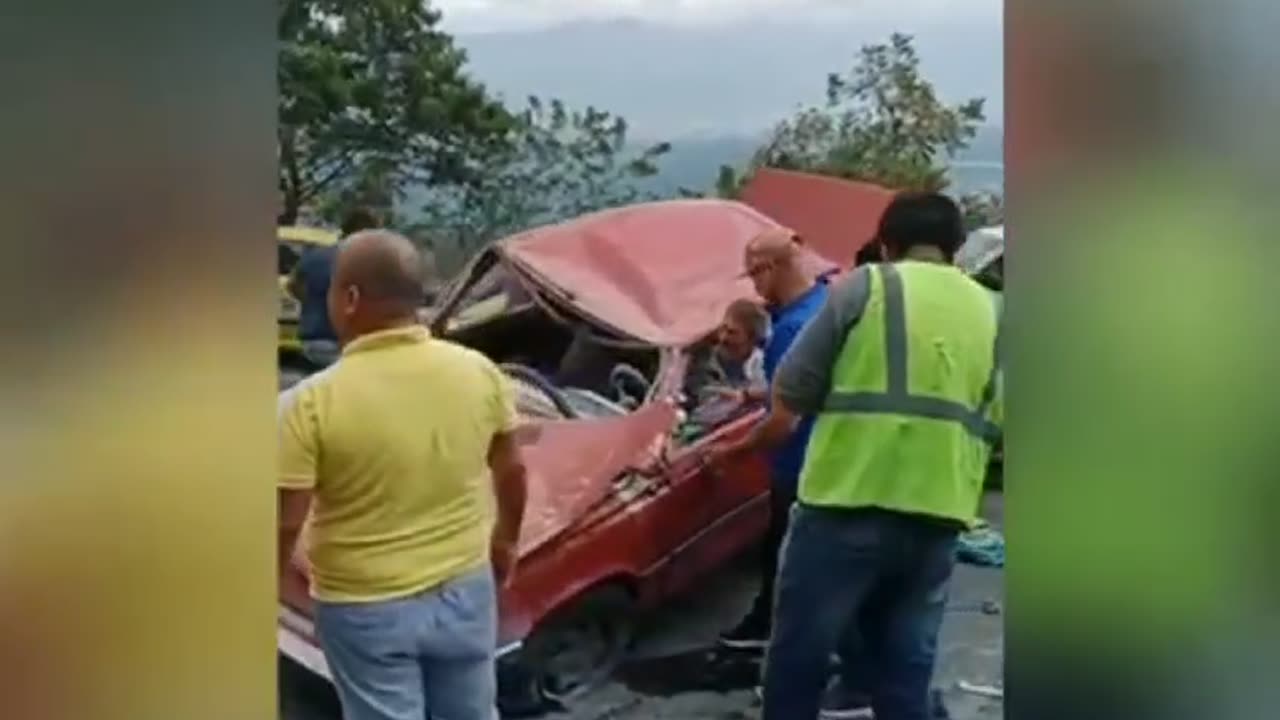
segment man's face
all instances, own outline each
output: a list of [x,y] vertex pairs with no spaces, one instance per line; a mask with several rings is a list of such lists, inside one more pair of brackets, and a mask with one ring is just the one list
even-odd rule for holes
[[728,359],[738,362],[742,362],[749,358],[754,348],[751,333],[739,323],[730,318],[726,318],[719,327],[717,340],[720,354]]
[[750,278],[757,293],[769,303],[775,302],[776,294],[775,289],[776,263],[770,258],[762,254],[748,251],[744,257],[744,273]]

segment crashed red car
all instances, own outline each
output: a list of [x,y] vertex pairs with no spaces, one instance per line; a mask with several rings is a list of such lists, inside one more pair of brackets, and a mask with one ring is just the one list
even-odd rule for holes
[[[609,674],[627,647],[632,619],[691,585],[759,541],[767,524],[767,471],[758,457],[715,472],[702,459],[710,442],[746,433],[760,409],[722,406],[708,399],[710,339],[730,301],[754,294],[741,269],[746,243],[776,222],[743,203],[714,200],[685,200],[638,205],[599,213],[503,239],[480,254],[452,284],[431,323],[433,333],[484,352],[505,370],[516,386],[529,475],[529,498],[516,577],[500,598],[500,694],[505,708],[563,699],[592,686]],[[278,643],[284,654],[325,677],[329,672],[312,634],[309,598],[302,576],[288,577],[281,601]],[[835,265],[805,250],[806,263],[815,276],[835,270]]]

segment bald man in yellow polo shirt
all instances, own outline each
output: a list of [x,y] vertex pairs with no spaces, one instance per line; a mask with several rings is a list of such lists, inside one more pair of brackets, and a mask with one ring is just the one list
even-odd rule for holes
[[282,394],[280,405],[280,565],[285,568],[308,513],[306,550],[319,639],[336,683],[346,720],[493,720],[495,703],[496,587],[512,573],[526,496],[525,471],[513,436],[516,420],[512,393],[500,369],[478,352],[431,337],[415,318],[422,290],[421,259],[409,240],[386,231],[366,231],[347,237],[338,251],[327,306],[343,349],[339,362]]

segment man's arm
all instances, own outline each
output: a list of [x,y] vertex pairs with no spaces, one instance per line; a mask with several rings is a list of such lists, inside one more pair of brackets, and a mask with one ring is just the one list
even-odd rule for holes
[[281,394],[278,403],[279,464],[277,485],[278,519],[277,567],[281,579],[289,571],[309,510],[316,477],[318,434],[305,383],[301,384]]
[[518,555],[519,538],[527,499],[527,475],[518,438],[518,416],[516,411],[514,391],[502,371],[490,363],[488,369],[493,385],[490,398],[492,415],[496,430],[490,442],[488,460],[496,507],[496,515],[491,544],[491,560],[496,578],[501,585],[511,577]]
[[295,555],[298,549],[298,541],[310,508],[311,498],[311,491],[279,487],[278,492],[278,528],[277,561],[278,577],[283,578],[293,564]]
[[495,433],[490,445],[488,460],[496,503],[496,519],[491,544],[491,558],[496,576],[501,584],[510,577],[518,556],[519,537],[527,500],[527,474],[515,431]]
[[783,357],[775,374],[773,389],[774,407],[784,407],[796,415],[812,415],[821,411],[830,390],[832,371],[850,330],[855,326],[865,308],[870,291],[870,271],[865,267],[859,269],[832,288],[831,293],[821,310],[805,327]]
[[743,398],[744,402],[754,401],[758,402],[767,399],[769,394],[769,384],[763,368],[763,353],[758,350],[750,356],[745,365],[746,387],[743,392]]
[[728,450],[734,454],[773,449],[785,442],[800,420],[800,416],[780,402],[775,385],[771,391],[772,402],[765,417],[737,444]]

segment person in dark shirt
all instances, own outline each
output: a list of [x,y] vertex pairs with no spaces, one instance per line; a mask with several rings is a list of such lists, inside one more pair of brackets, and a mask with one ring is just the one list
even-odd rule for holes
[[[718,461],[760,450],[771,453],[771,523],[761,561],[761,588],[751,609],[739,625],[721,636],[720,644],[733,649],[761,649],[766,646],[771,630],[773,587],[778,551],[785,532],[789,508],[795,499],[796,489],[813,418],[804,418],[794,428],[773,422],[770,414],[756,429],[740,442],[716,449],[713,454]],[[766,231],[752,241],[745,255],[745,274],[750,277],[759,295],[766,301],[770,319],[770,334],[763,351],[763,367],[766,380],[770,382],[783,356],[805,325],[822,307],[827,295],[827,286],[805,272],[800,262],[799,243],[792,232],[780,229]],[[749,390],[751,400],[769,402],[766,387]]]
[[[298,332],[302,353],[308,362],[319,368],[326,367],[336,361],[341,351],[336,334],[329,320],[326,300],[330,283],[333,265],[337,252],[337,246],[309,248],[302,256],[294,269],[289,282],[289,290],[301,304]],[[364,208],[357,208],[347,215],[341,227],[341,233],[344,238],[362,230],[375,229],[379,224],[373,212]]]
[[[791,506],[795,503],[801,471],[815,417],[805,415],[792,424],[791,416],[773,412],[771,388],[767,386],[751,399],[766,401],[771,411],[743,441],[713,449],[712,462],[718,464],[754,451],[770,452],[772,482],[770,492],[771,519],[761,560],[761,587],[751,608],[739,624],[720,636],[720,644],[727,648],[745,650],[763,649],[770,640],[773,622],[774,590],[781,548],[788,529]],[[829,292],[827,277],[815,279],[802,267],[799,238],[791,231],[777,230],[764,232],[749,245],[745,258],[745,270],[760,296],[765,299],[772,329],[763,351],[763,369],[769,386],[796,338],[825,305]],[[860,629],[852,627],[844,634],[838,652],[840,669],[823,700],[821,718],[870,718],[869,696],[865,689],[869,671],[866,649],[862,646]]]

